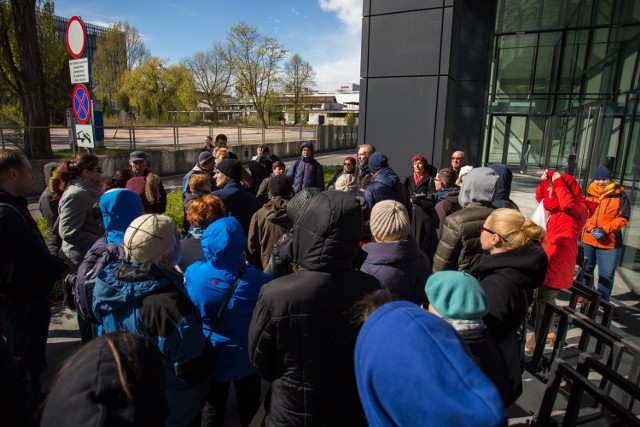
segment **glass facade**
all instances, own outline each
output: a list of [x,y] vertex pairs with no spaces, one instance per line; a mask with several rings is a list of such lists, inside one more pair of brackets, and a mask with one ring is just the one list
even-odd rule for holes
[[630,285],[637,284],[636,292],[640,292],[640,166],[640,108],[637,103],[640,92],[640,1],[616,0],[497,0],[494,49],[489,96],[489,118],[483,155],[485,163],[505,163],[516,171],[535,174],[546,168],[572,174],[586,188],[591,170],[598,165],[607,165],[623,186],[632,203],[631,221],[624,231],[624,245],[619,272]]

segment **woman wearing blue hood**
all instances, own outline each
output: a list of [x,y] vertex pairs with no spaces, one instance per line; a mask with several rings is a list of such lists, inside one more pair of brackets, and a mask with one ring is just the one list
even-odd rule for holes
[[250,265],[245,263],[244,251],[247,246],[247,239],[240,223],[233,217],[225,217],[217,220],[207,227],[201,240],[206,262],[198,261],[188,267],[185,273],[187,292],[203,318],[203,332],[211,341],[216,351],[217,361],[209,386],[206,409],[208,426],[224,425],[225,414],[230,384],[234,383],[240,421],[243,426],[248,426],[258,408],[261,390],[261,381],[249,359],[248,348],[248,333],[250,320],[262,286],[271,280],[271,276]]
[[324,175],[322,166],[318,161],[314,159],[314,149],[313,144],[309,141],[304,141],[301,145],[300,151],[301,153],[301,158],[296,160],[287,173],[287,176],[293,184],[295,194],[305,188],[317,188],[324,189]]

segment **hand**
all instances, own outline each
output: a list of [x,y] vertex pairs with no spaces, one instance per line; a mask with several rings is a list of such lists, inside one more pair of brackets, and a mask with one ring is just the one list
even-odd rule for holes
[[547,171],[549,170],[545,169],[541,174],[540,177],[542,182],[543,181],[547,179]]
[[595,227],[597,228],[593,228],[590,232],[592,236],[596,239],[600,239],[604,237],[607,234],[604,229],[600,227]]

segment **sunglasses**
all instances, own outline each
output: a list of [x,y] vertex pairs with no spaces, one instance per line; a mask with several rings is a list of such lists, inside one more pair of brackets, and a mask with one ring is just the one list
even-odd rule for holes
[[500,237],[504,242],[508,242],[508,240],[499,234],[490,229],[487,228],[482,225],[479,226],[480,233],[482,233],[482,231],[485,231],[493,235],[496,235]]
[[92,170],[97,172],[102,173],[102,168],[100,167],[96,167],[98,168],[93,168]]
[[343,162],[343,165],[348,166],[353,166],[353,164],[349,162],[345,162],[344,164]]

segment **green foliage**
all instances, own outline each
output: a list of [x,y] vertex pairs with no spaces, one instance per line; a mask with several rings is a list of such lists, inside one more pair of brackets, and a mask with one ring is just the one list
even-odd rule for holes
[[183,65],[165,66],[165,61],[157,57],[152,57],[143,61],[141,65],[131,72],[125,74],[122,90],[128,97],[131,104],[135,106],[142,117],[168,120],[170,110],[189,110],[195,108],[195,88],[193,78],[188,68]]
[[343,166],[339,165],[323,165],[324,179],[324,181],[325,185],[330,182],[336,172],[337,171],[343,168]]
[[184,216],[184,210],[181,195],[181,191],[178,189],[173,191],[167,195],[167,207],[165,215],[173,219],[179,231],[182,229]]
[[355,126],[356,124],[356,117],[354,113],[350,112],[345,117],[345,125],[351,126]]
[[46,234],[47,226],[46,219],[42,217],[40,217],[35,220],[39,230],[43,237],[44,238],[46,238]]

